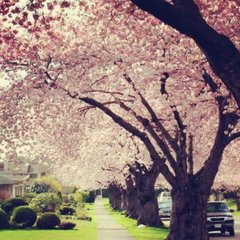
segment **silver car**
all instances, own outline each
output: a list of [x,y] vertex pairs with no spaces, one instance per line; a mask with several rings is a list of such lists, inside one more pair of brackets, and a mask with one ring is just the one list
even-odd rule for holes
[[159,210],[159,214],[161,218],[170,218],[171,214],[172,206],[172,202],[168,201],[169,202],[158,202]]
[[234,224],[234,219],[232,214],[233,210],[229,210],[229,209],[226,204],[226,203],[218,201],[213,201],[215,202],[208,202],[207,207],[207,227],[209,232],[212,231],[219,231],[222,233],[229,232],[230,237],[235,235]]

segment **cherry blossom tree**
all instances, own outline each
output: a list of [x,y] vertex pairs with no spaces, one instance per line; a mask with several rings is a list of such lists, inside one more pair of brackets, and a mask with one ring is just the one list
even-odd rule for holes
[[[238,30],[239,8],[238,1],[212,1],[211,4],[204,1],[118,1],[82,2],[78,5],[71,1],[32,1],[23,6],[15,1],[7,1],[1,7],[4,17],[1,22],[1,37],[4,48],[1,52],[1,64],[4,80],[18,83],[2,93],[9,96],[6,104],[16,107],[10,111],[15,115],[9,115],[6,105],[2,116],[8,126],[17,124],[17,107],[27,109],[28,115],[18,113],[27,123],[27,130],[21,125],[13,131],[9,128],[11,142],[9,146],[16,145],[12,132],[28,132],[33,137],[41,134],[32,131],[42,125],[46,132],[42,137],[50,141],[55,150],[49,149],[50,153],[57,153],[52,161],[60,165],[64,159],[68,167],[65,174],[78,168],[70,165],[78,155],[72,146],[80,131],[75,130],[80,118],[70,118],[68,124],[73,120],[73,125],[67,129],[61,128],[61,124],[67,119],[68,113],[74,113],[79,107],[82,114],[98,108],[122,128],[138,139],[148,151],[152,162],[165,178],[172,188],[173,210],[168,239],[207,239],[206,220],[206,205],[209,194],[219,168],[225,148],[239,136],[238,125],[239,88],[238,83],[239,73]],[[14,102],[12,97],[17,90],[24,96]],[[24,98],[31,101],[30,106],[24,105]],[[160,20],[179,31],[178,32],[156,20]],[[225,26],[221,18],[230,19]],[[140,11],[131,3],[135,4],[147,13]],[[50,118],[46,113],[51,113],[54,117]],[[59,140],[54,144],[53,136]],[[96,118],[93,124],[99,124]],[[22,139],[16,134],[20,143]],[[16,32],[20,25],[21,31]],[[180,32],[191,38],[184,37]]]
[[[209,16],[212,10],[216,14],[220,14],[225,18],[232,14],[236,13],[234,22],[239,20],[239,1],[233,1],[227,2],[218,1],[218,3],[214,2],[212,9],[207,7],[207,2],[203,1],[184,0],[176,1],[150,1],[132,0],[131,2],[135,4],[144,11],[145,11],[182,33],[194,40],[206,57],[216,75],[221,79],[231,92],[239,105],[239,92],[238,87],[239,75],[240,55],[238,50],[229,37],[223,34],[229,33],[228,25],[224,26],[220,20]],[[230,32],[234,30],[240,31],[236,25]],[[226,9],[230,10],[227,14]],[[214,28],[210,26],[214,24]]]

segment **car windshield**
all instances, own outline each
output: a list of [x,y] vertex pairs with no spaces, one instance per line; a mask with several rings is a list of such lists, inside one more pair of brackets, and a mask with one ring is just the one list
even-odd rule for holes
[[171,208],[172,204],[171,202],[159,202],[159,208]]
[[207,212],[212,212],[210,213],[217,212],[229,212],[229,210],[226,204],[224,203],[208,203],[207,206]]

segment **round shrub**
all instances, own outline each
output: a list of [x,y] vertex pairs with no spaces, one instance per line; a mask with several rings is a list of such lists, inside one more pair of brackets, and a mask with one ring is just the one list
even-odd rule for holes
[[23,228],[28,227],[30,227],[36,222],[37,216],[36,212],[31,208],[29,207],[23,206],[19,206],[14,209],[12,215],[12,222],[14,226]]
[[61,222],[59,217],[55,214],[51,212],[45,212],[47,213],[43,213],[38,219],[36,224],[37,226],[37,228],[42,229],[52,229],[61,224],[59,223]]
[[59,225],[59,229],[66,230],[70,230],[76,227],[76,224],[71,222],[63,222]]
[[68,207],[64,206],[60,208],[59,211],[61,215],[73,215],[73,214],[75,211],[76,210],[71,207]]
[[11,214],[14,208],[20,206],[28,205],[28,204],[23,198],[15,197],[17,198],[12,198],[7,200],[2,203],[2,208],[6,213]]
[[8,216],[10,216],[14,208],[14,205],[11,203],[7,203],[5,204],[1,206],[3,207],[1,207],[5,212],[6,214],[7,212]]
[[30,205],[33,209],[39,213],[48,212],[55,212],[59,207],[61,203],[61,200],[56,193],[41,193],[39,194],[31,200]]
[[3,229],[8,227],[8,216],[4,211],[0,209],[0,229]]

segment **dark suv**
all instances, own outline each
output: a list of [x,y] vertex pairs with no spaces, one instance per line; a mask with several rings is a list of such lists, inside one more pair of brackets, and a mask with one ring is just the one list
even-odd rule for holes
[[207,207],[207,227],[209,232],[212,231],[219,231],[222,233],[226,233],[224,232],[228,231],[230,236],[234,236],[235,235],[234,226],[234,219],[232,214],[233,210],[229,210],[225,202],[215,201],[213,202],[208,202]]

